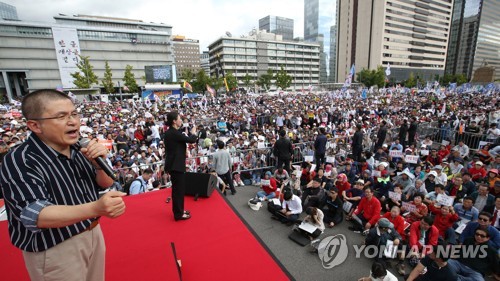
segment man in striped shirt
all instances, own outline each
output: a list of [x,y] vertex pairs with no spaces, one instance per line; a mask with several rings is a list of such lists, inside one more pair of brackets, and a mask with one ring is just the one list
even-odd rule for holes
[[80,118],[71,99],[63,93],[52,90],[38,90],[24,97],[22,105],[22,112],[32,133],[24,143],[6,155],[1,170],[0,185],[3,191],[9,220],[9,231],[12,243],[23,251],[23,255],[31,280],[104,280],[104,268],[105,246],[99,223],[99,217],[104,216],[114,218],[124,214],[125,206],[121,197],[125,193],[110,191],[99,199],[98,192],[99,188],[106,188],[112,185],[113,181],[98,165],[94,159],[107,156],[108,150],[102,145],[92,139],[84,149],[77,145],[79,138]]

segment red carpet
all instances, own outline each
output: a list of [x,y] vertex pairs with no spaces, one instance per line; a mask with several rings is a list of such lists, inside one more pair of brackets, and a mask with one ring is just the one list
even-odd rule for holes
[[[200,198],[195,202],[192,197],[186,197],[186,209],[190,210],[193,216],[190,220],[175,222],[171,210],[172,203],[166,204],[165,199],[170,190],[164,190],[126,198],[127,212],[121,217],[114,220],[103,218],[100,223],[105,236],[107,248],[106,267],[106,280],[110,281],[139,280],[178,280],[176,267],[171,249],[170,242],[175,242],[178,258],[182,260],[182,280],[253,280],[263,278],[267,280],[290,280],[287,275],[251,233],[218,193],[214,192],[210,198]],[[21,252],[10,244],[6,222],[0,222],[0,272],[3,280],[29,280],[22,258]]]

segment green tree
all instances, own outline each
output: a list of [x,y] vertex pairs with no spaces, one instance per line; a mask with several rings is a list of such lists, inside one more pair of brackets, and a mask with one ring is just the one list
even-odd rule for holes
[[102,81],[102,85],[107,93],[110,94],[115,92],[114,84],[112,80],[112,72],[110,67],[108,61],[105,61],[105,69],[104,78]]
[[229,89],[229,93],[230,92],[238,88],[238,84],[237,79],[233,74],[233,73],[229,71],[225,76],[226,78],[227,85]]
[[214,77],[209,80],[212,82],[208,83],[214,86],[212,87],[217,91],[219,91],[220,88],[224,86],[223,78],[221,77],[218,78]]
[[242,80],[243,84],[247,91],[249,90],[249,88],[252,83],[253,77],[247,73],[243,78]]
[[207,83],[209,85],[211,84],[211,80],[209,76],[208,77],[204,70],[200,70],[196,73],[195,77],[195,81],[194,79],[191,84],[194,92],[205,92]]
[[467,81],[468,81],[466,76],[464,75],[466,74],[456,74],[454,78],[455,78],[455,83],[456,81],[457,85],[461,85],[462,84],[467,83]]
[[378,66],[376,70],[373,70],[363,69],[357,74],[358,79],[357,80],[362,83],[367,87],[371,87],[372,86],[377,85],[379,88],[384,86],[385,82],[385,72],[383,67],[382,66]]
[[267,92],[268,91],[271,85],[273,77],[274,76],[273,73],[272,69],[268,69],[266,73],[262,75],[258,78],[257,85],[264,88]]
[[410,72],[410,74],[408,78],[404,83],[405,87],[410,88],[412,88],[416,86],[417,85],[417,81],[413,72]]
[[90,63],[88,56],[79,56],[79,60],[76,66],[77,66],[80,71],[70,74],[74,78],[73,83],[77,88],[84,89],[91,88],[92,84],[98,84],[98,78],[93,71],[93,67]]
[[124,85],[128,87],[130,93],[137,93],[139,89],[139,88],[135,79],[135,76],[133,72],[132,71],[133,67],[130,65],[126,65],[124,76],[122,80],[124,81]]
[[276,81],[276,86],[284,90],[291,86],[292,78],[290,75],[289,76],[282,65],[281,68],[278,72],[275,77]]
[[191,70],[193,69],[183,69],[180,77],[182,81],[187,81],[189,84],[194,79],[195,75],[195,73]]

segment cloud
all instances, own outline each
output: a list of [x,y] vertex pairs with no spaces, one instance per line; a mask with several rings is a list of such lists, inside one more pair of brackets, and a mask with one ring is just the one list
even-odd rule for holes
[[135,19],[139,19],[147,22],[164,23],[173,26],[172,33],[186,36],[187,38],[200,40],[200,51],[207,50],[208,45],[222,36],[228,31],[235,37],[246,34],[254,28],[258,28],[258,20],[268,15],[280,16],[294,19],[294,37],[303,36],[303,0],[261,0],[245,1],[223,0],[185,0],[181,1],[133,0],[110,1],[100,0],[3,0],[3,2],[16,6],[20,20],[30,21],[54,22],[53,16],[63,13],[69,16],[79,14],[104,16]]

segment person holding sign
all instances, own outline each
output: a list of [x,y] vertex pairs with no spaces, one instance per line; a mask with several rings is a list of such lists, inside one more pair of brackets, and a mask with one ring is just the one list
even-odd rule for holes
[[429,205],[429,210],[435,215],[434,220],[434,225],[439,231],[440,237],[444,239],[447,243],[452,244],[456,244],[456,236],[454,228],[453,230],[453,225],[459,218],[458,214],[454,210],[453,206],[446,206],[436,207],[434,203]]
[[276,197],[277,185],[277,181],[272,177],[272,173],[269,171],[267,171],[264,176],[264,177],[261,181],[261,186],[262,190],[257,192],[257,198],[261,201],[265,201]]
[[439,233],[438,229],[434,225],[434,219],[430,216],[423,216],[422,219],[411,224],[410,231],[409,245],[410,247],[410,265],[416,266],[420,260],[428,253],[430,253],[429,246],[437,245],[438,241]]
[[[427,216],[428,212],[428,210],[427,205],[423,204],[424,195],[419,193],[418,192],[415,196],[414,194],[413,200],[410,204],[415,206],[415,209],[410,211],[409,216],[406,217],[406,221],[411,224],[419,220],[423,217]],[[403,204],[403,209],[402,207],[403,212],[408,211],[409,208],[405,206],[407,204]]]

